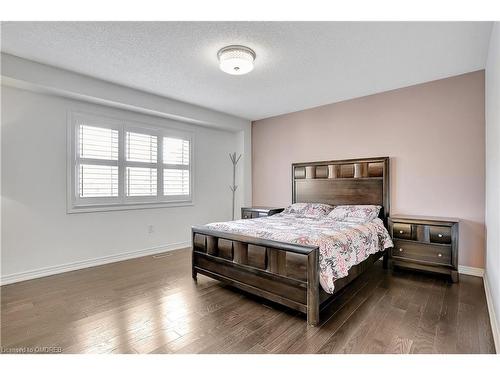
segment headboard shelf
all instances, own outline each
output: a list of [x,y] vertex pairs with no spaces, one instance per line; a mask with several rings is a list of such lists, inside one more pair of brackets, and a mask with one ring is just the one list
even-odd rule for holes
[[384,220],[388,217],[390,200],[389,193],[389,157],[369,158],[299,163],[292,164],[292,203],[300,202],[311,203],[325,203],[335,205],[368,204],[379,205],[383,207],[381,216]]

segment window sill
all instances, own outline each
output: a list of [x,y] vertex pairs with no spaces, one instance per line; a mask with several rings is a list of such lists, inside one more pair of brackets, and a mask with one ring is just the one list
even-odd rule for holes
[[191,206],[195,206],[192,200],[188,201],[163,202],[145,203],[130,203],[124,204],[122,203],[114,205],[113,204],[105,205],[100,204],[98,205],[90,205],[74,206],[68,207],[67,212],[69,214],[81,213],[98,212],[121,211],[129,210],[148,209],[152,209],[174,207]]

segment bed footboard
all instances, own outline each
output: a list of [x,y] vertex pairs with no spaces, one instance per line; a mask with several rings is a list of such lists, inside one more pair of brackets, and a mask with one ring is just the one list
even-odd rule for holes
[[[316,326],[319,322],[320,303],[319,288],[319,248],[316,246],[298,245],[240,235],[212,230],[204,226],[192,226],[192,277],[196,279],[198,273],[208,276],[245,291],[302,312],[306,314],[308,324]],[[297,267],[290,267],[291,258],[295,259]]]

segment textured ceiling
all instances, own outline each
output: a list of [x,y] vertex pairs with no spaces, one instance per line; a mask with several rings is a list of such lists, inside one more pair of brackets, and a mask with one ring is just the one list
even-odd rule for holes
[[[406,23],[336,22],[49,22],[3,22],[2,27],[2,51],[25,58],[74,71],[98,78],[254,120],[433,80],[485,68],[491,23],[469,22]],[[218,70],[216,54],[220,48],[230,44],[243,44],[255,50],[257,55],[254,71],[244,76],[230,76]]]

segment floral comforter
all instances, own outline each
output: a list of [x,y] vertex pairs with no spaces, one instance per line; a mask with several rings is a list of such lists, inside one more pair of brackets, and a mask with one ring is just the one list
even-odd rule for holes
[[372,254],[393,246],[392,241],[380,218],[366,223],[356,223],[332,220],[326,217],[311,217],[280,213],[269,217],[213,223],[206,225],[211,229],[236,233],[254,237],[299,244],[319,246],[320,278],[320,284],[327,293],[334,293],[334,281],[348,275],[349,269],[365,260]]

